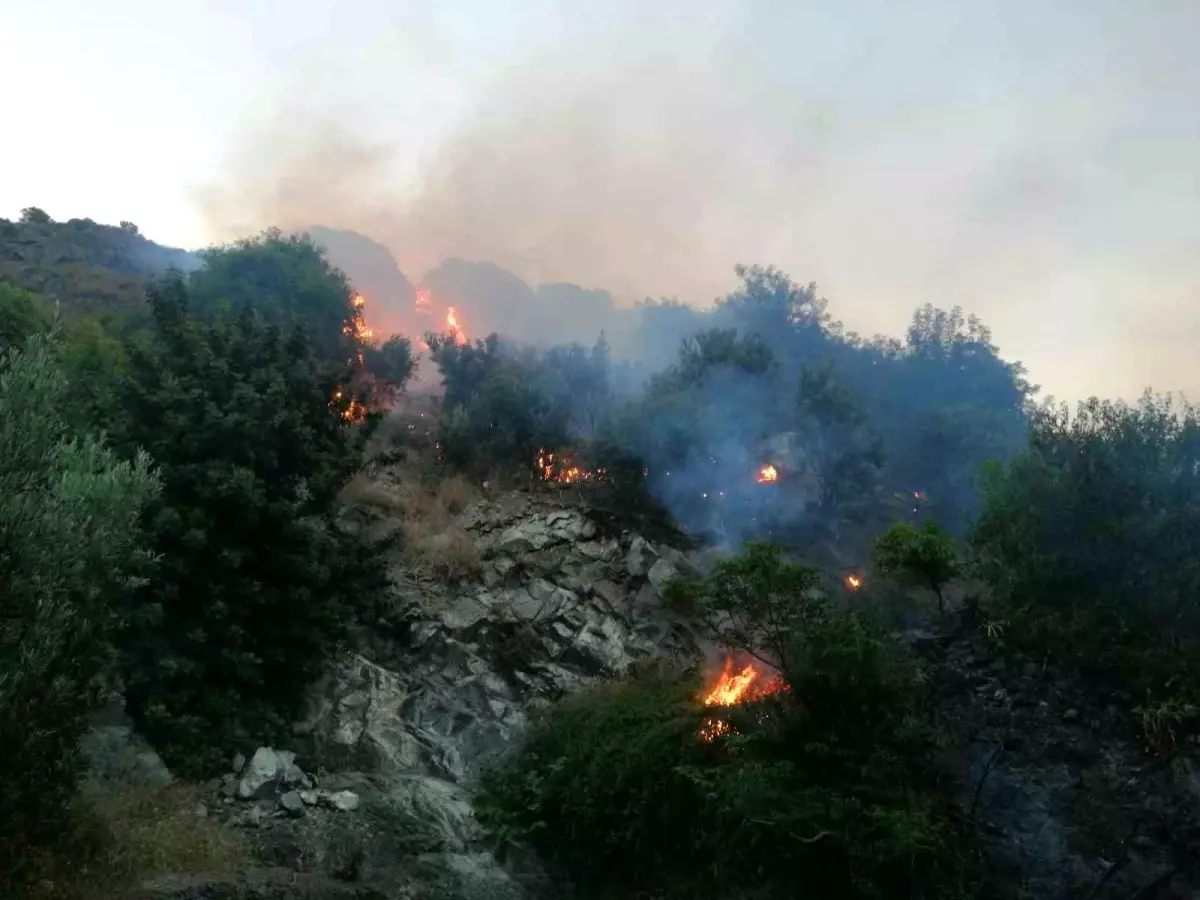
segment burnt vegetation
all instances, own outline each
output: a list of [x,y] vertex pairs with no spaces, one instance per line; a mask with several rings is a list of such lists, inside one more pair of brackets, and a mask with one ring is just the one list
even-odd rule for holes
[[[675,529],[727,553],[707,577],[679,579],[664,591],[671,603],[784,686],[717,709],[705,701],[700,671],[659,665],[567,698],[541,715],[509,760],[487,777],[477,812],[501,849],[531,843],[583,891],[618,896],[839,897],[985,896],[974,802],[961,803],[962,778],[941,764],[945,726],[920,665],[889,633],[898,627],[888,593],[941,640],[983,636],[1081,674],[1116,693],[1152,753],[1170,759],[1188,745],[1199,708],[1200,427],[1193,406],[1151,393],[1134,405],[1090,399],[1075,412],[1037,400],[1021,366],[1003,359],[984,324],[956,309],[919,308],[903,340],[847,333],[815,289],[768,267],[738,267],[739,288],[706,312],[664,300],[621,311],[574,285],[548,285],[535,296],[587,297],[597,340],[556,346],[496,333],[470,342],[453,332],[423,335],[444,393],[419,433],[382,416],[413,378],[419,356],[409,337],[373,338],[351,285],[310,239],[273,232],[194,256],[156,248],[128,222],[114,229],[29,211],[0,225],[0,755],[12,786],[0,799],[0,889],[26,889],[77,825],[78,744],[90,712],[117,688],[131,717],[176,771],[206,777],[226,755],[285,735],[307,685],[370,607],[385,579],[379,548],[339,527],[338,508],[355,495],[402,510],[406,560],[447,580],[470,580],[479,565],[473,544],[454,520],[483,480],[559,491],[611,528]],[[424,482],[385,489],[360,476],[366,445],[393,428],[386,452],[419,454]],[[451,261],[430,276],[448,292],[502,282],[501,306],[536,294],[496,268]]]

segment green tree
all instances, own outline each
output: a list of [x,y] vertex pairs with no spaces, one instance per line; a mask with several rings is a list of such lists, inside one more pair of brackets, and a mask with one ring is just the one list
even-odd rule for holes
[[959,571],[955,542],[934,520],[927,520],[920,530],[905,522],[896,523],[886,532],[877,538],[872,549],[873,560],[876,567],[882,573],[930,590],[936,594],[940,613],[945,614],[944,589]]
[[1071,415],[1066,408],[1047,405],[1034,413],[1027,450],[1006,464],[989,466],[984,478],[981,511],[971,536],[978,572],[989,584],[1014,625],[1014,636],[1023,636],[1095,674],[1119,675],[1140,689],[1200,695],[1200,670],[1194,661],[1200,651],[1200,566],[1194,549],[1200,545],[1200,409],[1170,397],[1147,394],[1135,405],[1087,400]]
[[23,208],[20,212],[20,221],[24,224],[51,224],[53,221],[49,215],[43,210],[37,207],[32,207]]
[[[815,571],[783,562],[778,549],[758,545],[719,566],[710,580],[675,582],[672,600],[697,604],[734,649],[753,650],[756,656],[782,659],[788,688],[740,705],[718,709],[701,702],[707,692],[693,675],[655,669],[569,697],[539,717],[514,758],[487,776],[476,808],[483,824],[500,838],[528,840],[575,878],[585,895],[628,896],[634,888],[651,896],[797,897],[796,874],[802,871],[804,896],[850,898],[907,898],[933,895],[940,885],[951,831],[929,764],[929,737],[914,723],[915,678],[886,637],[862,614],[842,614],[814,593]],[[708,727],[716,715],[729,726],[721,731]]]
[[287,322],[306,331],[317,359],[339,369],[364,346],[357,325],[359,318],[352,290],[344,274],[329,263],[324,251],[306,235],[285,235],[277,229],[269,229],[257,237],[210,249],[203,253],[204,266],[192,273],[188,284],[192,313],[211,317],[224,307],[236,313],[251,309],[269,323]]
[[411,341],[406,337],[396,335],[389,338],[378,346],[370,344],[363,348],[365,369],[375,384],[375,395],[377,400],[391,402],[410,380],[416,369],[417,361],[412,352]]
[[771,666],[787,672],[794,667],[795,636],[804,625],[825,614],[824,602],[813,597],[820,580],[820,571],[814,566],[783,563],[781,549],[774,545],[749,542],[738,556],[718,562],[709,578],[696,580],[682,579],[668,584],[665,600],[670,604],[693,607],[709,625],[712,635],[733,646],[746,650]]
[[186,289],[175,278],[150,295],[156,326],[150,339],[131,344],[124,401],[126,446],[145,446],[162,467],[165,490],[147,520],[163,564],[154,582],[142,588],[126,647],[127,699],[137,722],[170,762],[191,772],[209,769],[234,750],[282,739],[307,682],[316,675],[344,630],[355,606],[381,580],[381,567],[358,541],[342,533],[333,522],[335,496],[360,465],[360,431],[347,422],[348,399],[338,396],[339,378],[315,357],[304,330],[265,322],[248,311],[204,321],[189,317]]
[[99,318],[89,316],[70,321],[65,325],[60,350],[60,359],[72,388],[68,406],[73,419],[90,427],[110,431],[117,426],[119,417],[120,385],[127,371],[127,360],[124,345]]
[[21,345],[32,335],[39,332],[48,332],[53,324],[53,312],[49,304],[40,296],[15,286],[0,282],[0,350]]
[[814,467],[819,490],[817,521],[830,529],[835,540],[839,537],[842,522],[860,523],[879,508],[878,490],[883,462],[882,444],[869,427],[866,411],[858,395],[839,379],[831,361],[818,366],[801,368],[797,394],[798,429],[805,437],[805,450]]
[[0,888],[7,884],[29,846],[63,835],[68,804],[82,768],[77,745],[92,711],[111,683],[114,639],[127,595],[151,559],[143,547],[139,519],[144,506],[155,497],[160,485],[144,453],[123,464],[96,437],[74,434],[61,413],[70,391],[49,337],[35,334],[23,348],[0,349],[0,567],[0,770],[6,774],[0,801]]

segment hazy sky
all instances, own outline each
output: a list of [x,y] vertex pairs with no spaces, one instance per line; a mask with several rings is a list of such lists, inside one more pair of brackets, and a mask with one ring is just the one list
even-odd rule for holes
[[317,222],[358,229],[389,245],[413,278],[446,255],[492,260],[531,280],[571,280],[631,298],[667,295],[702,304],[732,287],[735,262],[775,263],[801,281],[816,280],[836,315],[858,331],[899,334],[917,304],[962,305],[990,324],[1005,356],[1025,360],[1035,380],[1057,395],[1136,395],[1144,387],[1200,391],[1200,86],[1200,4],[1194,0],[909,0],[570,2],[566,0],[291,0],[174,0],[0,0],[0,66],[6,137],[0,144],[0,216],[35,203],[57,218],[130,219],[155,241],[193,247],[274,224],[292,228]]

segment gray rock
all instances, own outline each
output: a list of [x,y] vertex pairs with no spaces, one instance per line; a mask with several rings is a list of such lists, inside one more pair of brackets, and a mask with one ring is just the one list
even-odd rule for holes
[[295,791],[287,791],[279,797],[279,807],[288,815],[292,817],[302,817],[305,813],[305,805],[299,792]]
[[242,775],[238,785],[237,796],[242,799],[248,799],[266,796],[271,792],[277,781],[294,766],[295,754],[289,751],[279,751],[266,747],[259,747]]
[[470,596],[463,596],[451,607],[443,613],[443,622],[449,631],[460,632],[466,632],[474,629],[487,618],[488,612],[487,608],[476,599]]
[[524,890],[498,863],[491,853],[477,852],[473,853],[431,853],[420,856],[413,874],[417,882],[416,896],[430,900],[504,900],[521,900],[527,896]]
[[635,578],[645,576],[657,556],[654,550],[644,538],[639,535],[633,538],[626,556],[626,569],[629,575]]
[[664,586],[680,575],[679,569],[672,563],[665,559],[660,558],[652,564],[647,573],[648,580],[660,598],[661,597]]
[[612,612],[619,614],[625,607],[628,599],[624,590],[612,581],[606,580],[598,580],[590,586],[593,595],[603,601]]
[[509,614],[519,620],[526,621],[533,621],[537,619],[542,609],[542,603],[534,598],[526,588],[516,588],[506,594],[507,603],[503,607]]
[[80,748],[87,762],[90,775],[97,781],[160,788],[170,785],[175,779],[156,752],[128,724],[96,726],[85,733],[80,742]]
[[360,804],[360,797],[355,792],[348,790],[343,790],[330,793],[326,793],[321,796],[321,800],[332,809],[343,812],[352,812],[358,808]]
[[1063,721],[1069,722],[1076,721],[1081,716],[1078,710],[1074,708],[1069,708],[1062,714]]
[[240,774],[246,763],[245,755],[237,751],[232,758],[231,765],[231,770],[232,774],[236,775]]

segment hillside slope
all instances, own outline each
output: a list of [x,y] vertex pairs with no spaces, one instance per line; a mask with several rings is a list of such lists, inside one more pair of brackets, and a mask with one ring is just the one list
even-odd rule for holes
[[0,280],[11,283],[57,302],[66,315],[100,314],[133,308],[142,303],[149,280],[171,268],[189,271],[200,266],[199,256],[191,252],[159,245],[142,236],[133,225],[112,226],[99,224],[89,219],[72,219],[66,222],[56,222],[33,212],[16,222],[0,218]]

